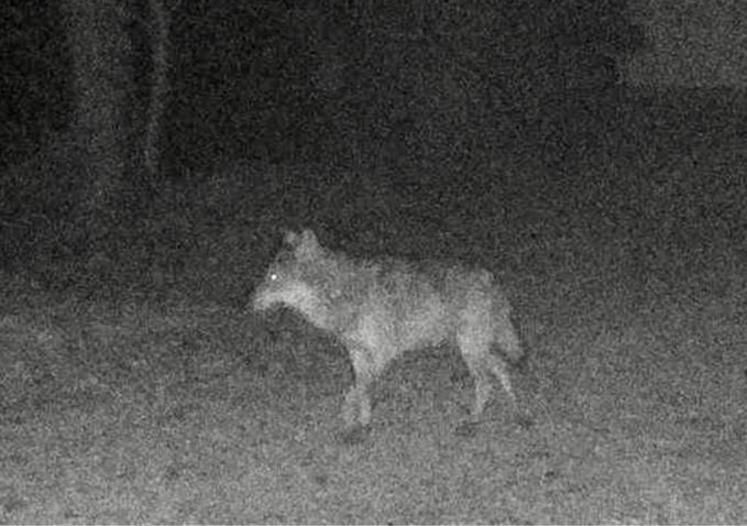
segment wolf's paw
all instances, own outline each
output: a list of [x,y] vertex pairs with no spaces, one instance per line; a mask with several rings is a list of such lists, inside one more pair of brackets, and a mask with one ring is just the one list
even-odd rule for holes
[[535,424],[534,418],[530,415],[525,413],[517,413],[514,418],[516,424],[522,429],[528,429],[534,426]]
[[458,437],[463,438],[472,438],[476,436],[479,424],[480,423],[472,420],[465,420],[457,425],[453,433]]
[[371,434],[371,426],[357,425],[346,429],[341,432],[338,438],[341,444],[349,446],[363,444]]

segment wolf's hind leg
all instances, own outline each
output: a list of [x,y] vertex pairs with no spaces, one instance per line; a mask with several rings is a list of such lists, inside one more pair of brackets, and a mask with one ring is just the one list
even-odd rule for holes
[[491,372],[500,382],[503,388],[514,405],[516,404],[516,397],[510,380],[505,362],[499,358],[489,353],[486,357],[487,364]]
[[480,419],[484,410],[484,408],[490,397],[493,391],[490,377],[486,370],[481,369],[472,373],[475,380],[475,398],[473,407],[471,413],[472,418],[476,421]]
[[522,408],[518,402],[517,397],[514,391],[508,374],[506,362],[494,355],[489,355],[490,365],[490,371],[498,378],[509,398],[516,423],[522,428],[526,429],[534,425],[534,419],[530,412],[526,408]]
[[345,395],[342,411],[342,417],[346,427],[350,428],[354,426],[358,419],[360,407],[359,397],[359,391],[356,384],[354,384]]
[[491,378],[490,345],[490,321],[487,309],[477,308],[471,308],[462,313],[462,324],[457,331],[456,338],[457,345],[475,383],[475,398],[471,413],[473,421],[477,421],[481,416],[485,406],[492,392]]

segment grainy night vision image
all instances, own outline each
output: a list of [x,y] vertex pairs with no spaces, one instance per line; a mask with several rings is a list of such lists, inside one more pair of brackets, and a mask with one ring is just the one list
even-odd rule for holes
[[744,523],[747,437],[747,7],[730,0],[381,1],[11,0],[0,5],[0,425],[0,523],[371,524]]

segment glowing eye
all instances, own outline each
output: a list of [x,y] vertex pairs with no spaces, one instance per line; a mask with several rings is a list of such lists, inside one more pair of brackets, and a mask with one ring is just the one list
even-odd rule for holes
[[277,273],[271,273],[269,277],[270,281],[274,281],[278,280],[279,277]]

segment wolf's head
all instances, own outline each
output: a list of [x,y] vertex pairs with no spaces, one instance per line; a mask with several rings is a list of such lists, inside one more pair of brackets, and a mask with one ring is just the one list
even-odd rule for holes
[[307,229],[298,234],[294,232],[287,232],[285,236],[285,245],[269,269],[264,279],[254,294],[253,307],[255,311],[264,311],[271,308],[284,306],[293,309],[317,324],[326,317],[323,291],[320,286],[318,277],[325,267],[326,261],[326,252],[312,231]]

